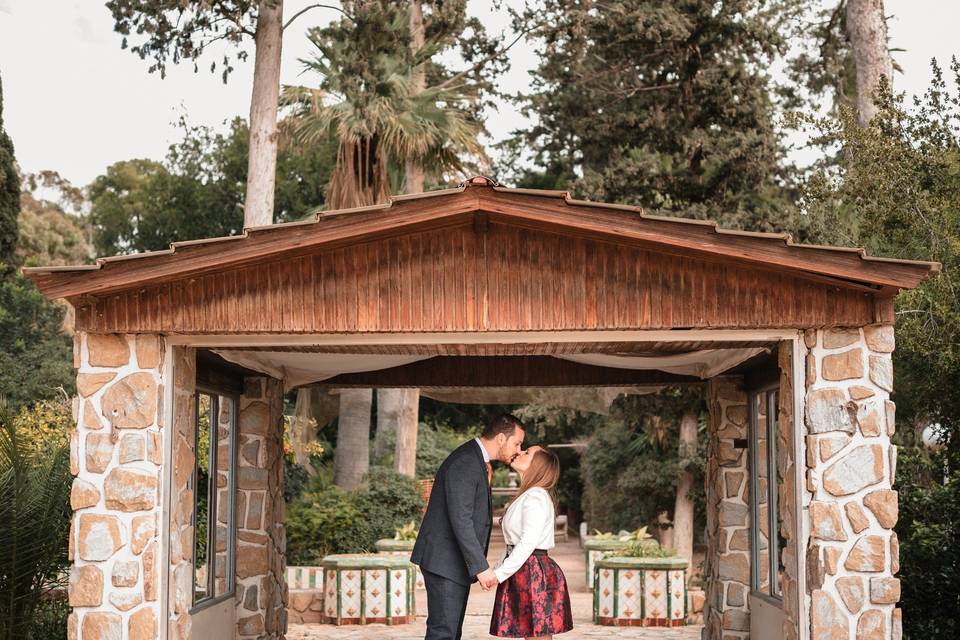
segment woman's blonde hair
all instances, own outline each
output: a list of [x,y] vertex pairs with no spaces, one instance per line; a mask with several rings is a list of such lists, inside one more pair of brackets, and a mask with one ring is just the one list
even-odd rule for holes
[[523,475],[517,495],[518,497],[531,488],[540,487],[546,490],[556,506],[555,488],[558,482],[560,473],[560,462],[555,453],[543,448],[538,448],[535,452],[529,466]]

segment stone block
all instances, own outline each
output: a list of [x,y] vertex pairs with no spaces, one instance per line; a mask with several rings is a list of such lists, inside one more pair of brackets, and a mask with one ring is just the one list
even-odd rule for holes
[[882,480],[884,471],[883,458],[883,451],[881,445],[860,445],[842,457],[825,470],[823,477],[823,487],[832,494],[838,496],[850,495]]
[[157,619],[152,607],[148,606],[139,609],[132,614],[128,620],[128,640],[156,640],[158,632]]
[[864,328],[864,335],[868,348],[872,351],[879,353],[892,353],[895,347],[895,340],[894,327],[889,325],[872,325]]
[[152,373],[139,372],[128,375],[112,384],[104,394],[101,400],[101,412],[113,427],[120,429],[144,429],[153,424],[156,416],[158,399],[157,384]]
[[148,430],[146,433],[146,456],[148,461],[157,465],[161,465],[163,461],[162,437],[160,431]]
[[901,590],[900,580],[892,577],[872,577],[870,580],[870,599],[873,604],[895,604],[900,600]]
[[823,347],[827,349],[841,348],[852,344],[860,340],[860,334],[859,329],[853,328],[847,328],[845,329],[828,329],[823,332]]
[[839,607],[832,596],[826,590],[814,590],[811,596],[811,640],[849,640],[847,616]]
[[847,541],[847,535],[844,530],[839,505],[833,502],[812,501],[809,506],[809,510],[811,522],[811,533],[814,538],[831,541]]
[[850,571],[867,572],[879,572],[885,569],[885,552],[886,542],[884,537],[875,535],[866,535],[859,538],[849,553],[844,563],[844,567]]
[[737,405],[727,406],[724,414],[727,421],[732,424],[742,428],[746,427],[748,416],[747,405]]
[[866,494],[863,501],[877,519],[881,526],[888,529],[892,529],[896,523],[898,518],[898,492],[894,490],[878,490]]
[[119,610],[124,612],[128,611],[141,604],[143,600],[142,595],[138,590],[124,589],[120,590],[116,589],[111,589],[109,595],[109,601]]
[[719,515],[720,521],[720,526],[726,526],[741,527],[746,526],[749,513],[747,505],[731,500],[725,500],[721,502]]
[[82,618],[81,631],[81,636],[83,640],[120,640],[122,636],[122,620],[120,614],[98,611],[92,611],[84,614]]
[[69,447],[69,457],[70,473],[74,476],[79,475],[79,433],[74,429],[70,434]]
[[836,575],[842,550],[840,547],[830,546],[824,546],[823,551],[824,567],[828,575]]
[[858,401],[872,397],[876,394],[874,390],[865,386],[853,385],[848,389],[851,399]]
[[828,460],[838,453],[850,443],[852,437],[845,434],[821,437],[819,440],[819,450],[820,460],[824,462]]
[[113,586],[118,587],[131,587],[136,585],[139,577],[139,562],[135,560],[119,560],[114,563],[112,570],[111,579]]
[[128,363],[130,354],[129,345],[124,335],[116,334],[87,334],[88,359],[91,366],[114,367],[119,367]]
[[145,460],[145,442],[143,437],[139,434],[127,434],[122,437],[120,441],[119,462],[122,464]]
[[99,502],[100,496],[100,491],[96,486],[80,478],[74,478],[71,490],[71,495],[70,500],[71,504],[71,508],[75,511],[85,508],[94,506]]
[[728,553],[719,558],[718,564],[718,577],[722,580],[733,580],[744,584],[748,584],[750,580],[750,571],[748,558],[745,554],[739,553]]
[[95,433],[87,434],[84,442],[86,470],[91,473],[103,473],[109,466],[112,458],[114,447],[114,441],[109,433]]
[[875,609],[871,609],[864,612],[858,619],[856,633],[856,640],[888,640],[885,616],[883,612]]
[[894,608],[891,615],[891,640],[902,640],[902,610],[898,608]]
[[811,391],[807,393],[806,401],[805,422],[809,433],[814,434],[840,431],[853,434],[855,428],[851,418],[851,413],[845,393],[842,389],[834,388],[825,388]]
[[250,545],[238,545],[236,559],[236,574],[238,578],[242,579],[266,574],[269,568],[267,549],[265,546],[261,547]]
[[725,485],[725,497],[730,498],[738,497],[740,493],[740,489],[743,483],[745,476],[743,472],[727,471],[723,474]]
[[890,569],[892,574],[897,574],[900,568],[899,561],[899,546],[898,537],[896,532],[892,532],[891,535],[889,544],[890,550],[891,568]]
[[99,567],[91,565],[74,566],[70,567],[70,574],[68,586],[68,602],[71,607],[94,607],[101,606],[103,594],[103,574]]
[[240,434],[266,436],[270,431],[270,413],[268,405],[263,402],[252,402],[241,408],[239,416],[239,430]]
[[882,433],[881,414],[877,407],[872,403],[863,403],[858,407],[857,416],[857,420],[861,434],[865,437],[873,437],[878,436]]
[[83,428],[89,430],[102,430],[103,424],[97,414],[96,408],[90,399],[85,399],[84,401],[82,414],[83,418],[81,423]]
[[237,633],[241,636],[260,636],[264,631],[264,623],[263,616],[258,613],[254,615],[238,619],[237,624]]
[[893,391],[893,377],[892,362],[889,355],[881,356],[870,355],[869,358],[869,377],[871,381],[879,387],[887,391]]
[[863,606],[866,596],[864,583],[862,578],[855,576],[846,576],[837,578],[836,583],[837,590],[844,604],[851,613],[855,614],[859,612]]
[[78,551],[80,559],[88,561],[101,561],[109,559],[122,547],[123,543],[120,521],[116,516],[90,513],[81,513],[79,517],[78,538]]
[[239,467],[237,477],[237,485],[239,489],[248,491],[253,490],[267,490],[268,474],[266,469],[250,467]]
[[152,334],[136,334],[135,343],[138,367],[142,369],[155,369],[162,363],[162,344],[159,336]]
[[722,625],[724,630],[735,631],[750,631],[750,622],[749,613],[740,609],[728,609],[723,612],[723,620]]
[[892,436],[895,432],[896,423],[895,422],[895,402],[888,400],[884,402],[887,432],[888,435]]
[[103,372],[101,373],[81,373],[77,375],[77,390],[80,396],[86,398],[95,394],[108,382],[114,379],[118,375],[114,372]]
[[143,587],[145,600],[150,601],[155,601],[157,597],[157,572],[156,541],[151,541],[144,550],[141,559],[143,567]]
[[134,555],[139,555],[146,546],[156,535],[156,519],[155,514],[149,514],[133,517],[131,524],[131,550]]
[[855,501],[850,501],[845,504],[845,510],[847,518],[854,532],[858,534],[868,528],[870,524],[866,515],[859,503]]
[[109,473],[104,484],[105,500],[107,508],[127,512],[142,511],[152,509],[156,505],[157,485],[157,478],[155,474],[133,469],[116,468]]
[[863,351],[859,348],[854,348],[841,353],[828,355],[823,358],[822,365],[822,375],[825,380],[836,381],[851,379],[858,379],[863,377],[864,372]]

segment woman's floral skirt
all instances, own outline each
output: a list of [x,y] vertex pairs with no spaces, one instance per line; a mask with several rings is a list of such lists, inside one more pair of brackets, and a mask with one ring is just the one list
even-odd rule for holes
[[491,622],[490,633],[494,636],[508,638],[525,638],[559,634],[572,630],[573,624],[569,594],[564,574],[558,565],[545,554],[538,553],[530,556],[522,567],[506,581],[498,585]]

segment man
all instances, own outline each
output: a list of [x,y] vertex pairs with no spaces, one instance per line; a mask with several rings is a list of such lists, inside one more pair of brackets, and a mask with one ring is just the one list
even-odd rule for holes
[[463,444],[448,456],[436,474],[428,506],[410,560],[421,567],[427,592],[428,610],[425,640],[460,640],[471,582],[478,581],[486,590],[495,587],[498,580],[486,560],[492,525],[492,505],[488,471],[492,460],[508,463],[518,454],[525,434],[521,423],[515,416],[503,414],[491,421],[479,437]]

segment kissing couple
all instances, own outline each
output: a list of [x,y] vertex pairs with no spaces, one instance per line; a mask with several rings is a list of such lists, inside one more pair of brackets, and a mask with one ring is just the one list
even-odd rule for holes
[[[412,562],[420,566],[426,587],[428,603],[425,640],[460,640],[471,583],[478,581],[484,590],[497,589],[490,627],[490,635],[507,638],[545,639],[573,629],[572,616],[566,580],[561,568],[547,554],[554,547],[555,505],[554,491],[561,471],[556,454],[538,446],[521,449],[525,434],[522,423],[515,416],[504,414],[493,419],[478,437],[463,444],[451,453],[437,471],[426,512],[411,557]],[[491,568],[486,559],[492,527],[491,481],[493,460],[510,465],[521,477],[518,494],[508,506],[501,520],[506,549],[504,557]]]

